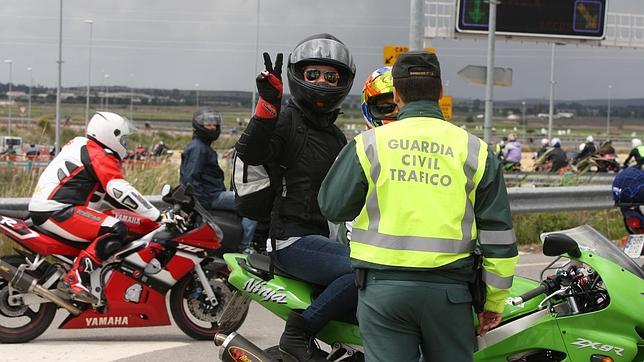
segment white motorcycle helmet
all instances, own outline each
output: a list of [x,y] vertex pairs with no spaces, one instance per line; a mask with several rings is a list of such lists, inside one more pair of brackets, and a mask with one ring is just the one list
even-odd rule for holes
[[591,135],[589,135],[588,137],[587,135],[586,142],[590,143],[594,142],[594,137]]
[[548,146],[550,142],[547,138],[543,138],[541,141],[541,145],[542,147],[544,146]]
[[632,148],[635,148],[640,146],[641,144],[642,146],[642,141],[639,139],[638,138],[634,138],[633,140],[632,138]]
[[109,112],[97,112],[90,120],[87,127],[87,137],[98,142],[117,154],[121,160],[127,156],[127,150],[124,145],[125,137],[135,131],[135,128],[130,120],[117,114]]

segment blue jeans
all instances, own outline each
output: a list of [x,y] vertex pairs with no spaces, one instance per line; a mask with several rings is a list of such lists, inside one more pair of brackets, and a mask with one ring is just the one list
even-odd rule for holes
[[355,316],[357,305],[357,290],[354,280],[354,275],[350,262],[350,251],[349,247],[319,235],[309,235],[301,238],[293,244],[274,253],[276,266],[288,273],[304,281],[326,287],[313,301],[309,307],[301,314],[307,320],[310,334],[314,335],[322,329],[328,321],[345,316]]
[[[235,204],[234,193],[233,191],[222,191],[217,194],[212,202],[210,206],[213,209],[236,210]],[[243,236],[239,246],[240,252],[247,248],[249,248],[254,235],[257,223],[256,221],[246,218],[242,218]]]

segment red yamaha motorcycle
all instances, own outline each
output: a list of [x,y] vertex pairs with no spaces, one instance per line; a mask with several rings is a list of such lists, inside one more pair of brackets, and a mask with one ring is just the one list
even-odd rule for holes
[[220,323],[224,308],[234,296],[235,289],[228,284],[227,279],[229,271],[221,257],[224,252],[234,251],[242,232],[236,215],[224,212],[212,214],[205,210],[194,198],[190,187],[178,186],[173,190],[166,184],[162,193],[164,201],[172,205],[172,209],[167,211],[168,221],[159,223],[129,211],[116,209],[106,212],[127,224],[129,230],[127,242],[124,247],[91,274],[91,292],[100,300],[93,305],[73,300],[70,295],[57,289],[57,285],[66,274],[78,254],[87,244],[62,239],[32,224],[27,211],[0,210],[0,231],[25,249],[16,249],[17,255],[0,257],[0,343],[20,343],[29,341],[39,336],[50,326],[58,309],[62,308],[71,313],[58,328],[63,329],[114,328],[162,326],[170,324],[166,299],[168,292],[170,311],[175,322],[184,333],[196,339],[212,339],[216,333],[229,333],[237,329],[246,318],[247,310],[236,314],[235,320],[226,319],[226,323]]

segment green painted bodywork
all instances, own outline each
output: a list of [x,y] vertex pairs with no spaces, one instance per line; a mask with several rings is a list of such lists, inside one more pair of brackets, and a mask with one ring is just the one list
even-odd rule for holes
[[[229,282],[238,289],[244,291],[246,295],[285,321],[291,310],[304,310],[311,304],[311,296],[316,292],[312,286],[301,281],[276,275],[270,281],[265,281],[242,268],[238,262],[247,258],[246,254],[225,254],[224,259],[232,271],[229,277]],[[350,344],[361,345],[362,343],[357,325],[336,321],[330,321],[316,337],[326,343],[340,342]],[[513,306],[508,302],[504,311],[504,320],[511,320],[534,311],[543,297],[539,297],[518,306]],[[520,295],[536,287],[539,283],[532,280],[520,277],[515,277],[511,293],[512,297]],[[265,298],[270,292],[262,294],[260,286],[256,293],[248,292],[246,286],[259,284],[266,282],[265,286],[279,294],[283,294],[284,298],[278,298],[286,303],[281,303]],[[474,314],[475,325],[478,325],[478,320]]]
[[[238,289],[246,292],[245,294],[253,300],[272,312],[280,318],[286,320],[291,310],[305,310],[311,303],[312,296],[315,292],[314,288],[310,285],[301,281],[276,275],[271,280],[267,281],[265,286],[279,293],[284,294],[286,303],[280,303],[266,299],[261,295],[257,293],[247,292],[245,286],[251,280],[257,280],[253,283],[264,282],[261,278],[250,273],[242,268],[239,264],[239,259],[246,259],[246,254],[225,254],[224,259],[232,271],[228,279],[230,283]],[[317,338],[328,344],[335,342],[340,342],[357,345],[361,345],[362,341],[357,326],[352,324],[336,321],[331,321],[318,333]]]
[[556,316],[550,313],[531,324],[523,326],[523,329],[502,340],[475,353],[475,361],[506,361],[508,356],[524,351],[543,348],[561,352],[566,354],[564,361],[590,361],[592,354],[599,354],[611,357],[615,361],[644,361],[644,339],[637,333],[636,329],[644,335],[644,280],[624,269],[615,263],[582,250],[582,255],[578,258],[571,258],[592,267],[601,277],[610,297],[610,304],[604,309],[588,313],[566,316]]
[[[610,296],[610,303],[607,308],[593,312],[568,316],[560,316],[545,310],[539,311],[537,306],[545,297],[540,296],[518,306],[507,303],[502,324],[485,338],[502,331],[507,336],[489,340],[479,338],[480,350],[475,353],[475,361],[507,361],[508,357],[532,350],[546,349],[565,353],[565,361],[589,361],[592,354],[602,354],[612,357],[614,361],[644,361],[644,341],[635,328],[644,333],[644,280],[607,259],[582,251],[581,257],[575,259],[589,266],[599,273]],[[223,256],[231,271],[229,282],[249,297],[285,321],[291,310],[304,310],[309,306],[315,290],[307,283],[277,275],[267,282],[240,267],[239,261],[247,256],[243,254],[227,254]],[[332,321],[317,335],[318,339],[328,344],[339,342],[358,346],[362,344],[357,325]],[[540,282],[515,276],[510,296],[515,297],[535,288]],[[252,283],[254,292],[247,291]]]

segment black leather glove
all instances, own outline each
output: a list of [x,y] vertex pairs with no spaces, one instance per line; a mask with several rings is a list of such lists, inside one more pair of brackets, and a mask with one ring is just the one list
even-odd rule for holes
[[282,72],[283,57],[283,53],[278,53],[276,57],[274,66],[268,53],[264,52],[263,54],[265,70],[260,73],[256,79],[257,90],[260,97],[257,104],[255,112],[255,117],[262,119],[274,119],[278,118],[283,90],[283,85],[281,76]]

